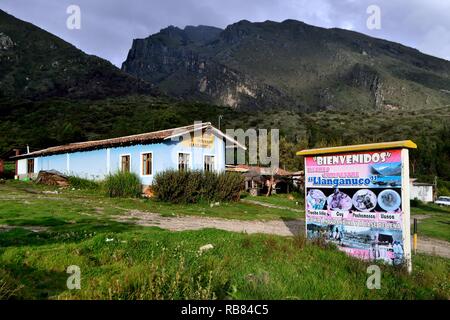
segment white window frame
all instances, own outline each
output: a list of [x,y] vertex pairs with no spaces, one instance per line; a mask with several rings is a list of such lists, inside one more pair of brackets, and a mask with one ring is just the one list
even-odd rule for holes
[[120,154],[119,157],[119,171],[121,172],[125,172],[123,171],[122,170],[122,157],[125,156],[129,156],[129,163],[130,169],[129,171],[131,174],[132,170],[132,160],[131,153],[127,153],[123,154]]
[[202,170],[206,172],[205,170],[206,156],[212,157],[214,158],[214,162],[213,171],[209,171],[212,172],[216,172],[217,170],[217,163],[216,158],[218,157],[214,154],[205,153],[203,156],[203,166]]
[[190,163],[189,164],[189,170],[192,170],[193,168],[193,163],[192,152],[182,152],[180,151],[176,153],[176,167],[179,172],[179,155],[182,154],[188,154],[189,156]]
[[[154,172],[153,166],[154,156],[153,151],[145,151],[140,153],[140,176],[143,177],[149,177],[153,176]],[[143,155],[146,154],[151,154],[151,174],[143,174]]]
[[[26,173],[29,174],[34,174],[35,172],[35,167],[36,163],[35,158],[27,158],[26,161]],[[29,172],[29,164],[32,160],[32,172]]]

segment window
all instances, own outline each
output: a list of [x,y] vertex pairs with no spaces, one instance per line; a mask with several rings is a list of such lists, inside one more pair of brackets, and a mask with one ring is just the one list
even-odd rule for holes
[[152,173],[152,153],[146,153],[142,154],[142,175],[151,175]]
[[122,155],[121,158],[121,171],[124,172],[130,172],[130,155]]
[[190,166],[190,154],[184,153],[179,153],[178,160],[178,169],[181,170],[188,170]]
[[27,173],[34,173],[34,159],[28,159],[27,162]]
[[214,156],[206,155],[205,154],[204,165],[204,171],[208,171],[209,172],[214,171]]

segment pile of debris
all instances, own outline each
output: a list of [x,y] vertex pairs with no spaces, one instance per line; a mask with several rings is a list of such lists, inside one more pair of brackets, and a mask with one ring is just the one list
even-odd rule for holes
[[41,184],[50,185],[48,186],[68,187],[69,185],[69,181],[67,176],[55,170],[51,170],[47,171],[40,171],[36,180],[36,183]]

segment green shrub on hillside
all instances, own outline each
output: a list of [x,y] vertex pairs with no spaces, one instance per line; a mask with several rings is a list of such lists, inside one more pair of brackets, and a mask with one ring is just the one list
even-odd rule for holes
[[158,199],[162,201],[177,203],[196,203],[200,201],[238,201],[240,197],[240,193],[243,183],[243,179],[240,174],[232,173],[217,173],[197,171],[183,171],[169,170],[164,172],[157,174],[154,179],[153,189]]
[[138,176],[136,174],[128,172],[122,172],[120,171],[113,174],[107,176],[104,182],[104,186],[106,193],[109,197],[138,197],[141,195],[142,191],[141,183]]

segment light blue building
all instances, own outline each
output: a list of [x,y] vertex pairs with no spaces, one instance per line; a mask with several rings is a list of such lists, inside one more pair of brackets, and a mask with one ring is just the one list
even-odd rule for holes
[[33,178],[42,170],[55,170],[64,174],[94,180],[102,180],[109,174],[119,171],[127,171],[135,173],[139,176],[144,186],[151,185],[155,174],[169,169],[188,170],[200,170],[221,172],[225,170],[225,148],[246,148],[233,139],[208,123],[196,123],[194,125],[110,139],[83,142],[53,147],[20,155],[13,157],[17,162],[16,178],[21,179],[26,177]]

